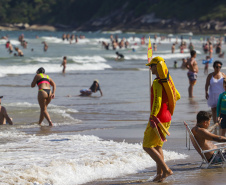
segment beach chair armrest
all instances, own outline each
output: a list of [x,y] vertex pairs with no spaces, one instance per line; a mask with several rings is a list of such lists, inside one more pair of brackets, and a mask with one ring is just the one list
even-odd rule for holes
[[226,145],[226,142],[222,142],[224,143],[215,143],[213,144],[217,146],[220,145]]
[[206,150],[200,151],[203,153],[207,153],[213,151],[218,151],[222,150],[222,148],[218,148],[216,149]]

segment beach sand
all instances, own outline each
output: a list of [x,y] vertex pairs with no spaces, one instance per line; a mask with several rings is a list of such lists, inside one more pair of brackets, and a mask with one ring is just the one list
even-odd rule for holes
[[[205,184],[212,185],[210,184],[225,185],[225,174],[226,170],[225,165],[223,167],[220,165],[211,166],[209,169],[205,169],[206,165],[205,164],[200,168],[201,161],[202,159],[190,143],[190,151],[186,145],[186,133],[184,128],[179,135],[172,131],[170,136],[167,138],[167,142],[163,145],[163,150],[169,150],[188,155],[186,159],[182,160],[168,161],[167,164],[174,173],[173,175],[169,177],[163,182],[161,184],[174,184],[178,185],[182,184],[189,185],[195,185]],[[118,185],[133,184],[131,185],[142,184],[146,185],[151,184],[160,184],[158,183],[151,182],[152,177],[156,174],[156,167],[152,167],[138,173],[120,177],[112,179],[100,179],[96,181],[84,184],[87,185],[92,185],[96,184],[101,185]],[[84,134],[94,134],[104,139],[114,140],[120,142],[124,141],[130,143],[138,143],[142,142],[143,136],[141,133],[145,125],[142,125],[130,127],[128,135],[125,129],[121,128],[115,128],[109,129],[109,132],[104,132],[95,131],[87,132]],[[112,135],[110,137],[109,133],[114,133],[118,133],[116,137]],[[171,125],[171,130],[175,130],[176,126]],[[122,130],[125,130],[124,135]],[[132,135],[131,133],[137,133]],[[127,137],[124,137],[126,133]],[[150,157],[150,161],[152,160]]]

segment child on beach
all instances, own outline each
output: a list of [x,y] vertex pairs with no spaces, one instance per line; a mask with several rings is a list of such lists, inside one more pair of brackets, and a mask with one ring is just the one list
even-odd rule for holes
[[225,92],[221,93],[219,96],[217,106],[217,114],[218,120],[221,119],[222,119],[221,122],[220,126],[221,130],[220,136],[221,134],[221,136],[225,136],[226,130],[226,80],[224,77],[223,84],[223,85]]
[[62,71],[63,75],[65,72],[67,61],[67,57],[65,56],[63,57],[63,61],[61,65],[62,67],[63,65],[63,69]]

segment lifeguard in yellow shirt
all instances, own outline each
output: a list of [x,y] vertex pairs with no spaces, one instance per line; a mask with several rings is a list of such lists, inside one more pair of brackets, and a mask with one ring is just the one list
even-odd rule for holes
[[180,94],[176,89],[174,85],[173,81],[168,71],[167,67],[163,58],[158,56],[152,59],[150,63],[146,64],[146,66],[150,66],[150,69],[156,77],[151,88],[151,112],[148,124],[144,133],[143,148],[157,164],[157,174],[154,178],[153,181],[161,182],[167,177],[173,174],[172,170],[167,166],[164,160],[163,152],[162,147],[166,139],[166,134],[169,135],[171,134],[168,132],[171,122],[171,116],[173,113],[177,100],[180,99]]

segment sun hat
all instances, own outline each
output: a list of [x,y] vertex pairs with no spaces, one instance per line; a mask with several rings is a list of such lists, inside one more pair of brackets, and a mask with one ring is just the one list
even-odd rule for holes
[[151,61],[151,62],[146,64],[146,66],[150,66],[152,64],[156,64],[160,61],[164,61],[164,59],[162,57],[158,56],[156,57],[154,57]]

